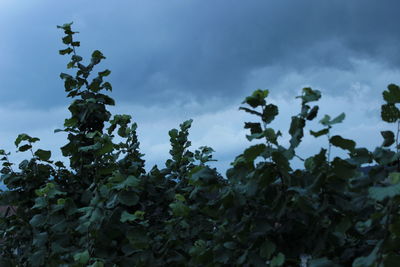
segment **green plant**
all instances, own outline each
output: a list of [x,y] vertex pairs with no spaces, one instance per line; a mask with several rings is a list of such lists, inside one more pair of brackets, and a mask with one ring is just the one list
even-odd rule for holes
[[[162,170],[155,166],[147,173],[136,133],[137,126],[128,115],[111,115],[106,106],[114,104],[114,100],[102,92],[112,90],[111,84],[103,80],[112,72],[108,70],[100,71],[92,78],[94,67],[106,58],[99,50],[93,52],[89,63],[85,65],[75,49],[81,44],[74,39],[76,32],[72,31],[71,23],[59,26],[64,32],[63,43],[68,46],[59,53],[72,56],[67,66],[74,74],[61,73],[67,97],[74,99],[69,108],[71,117],[65,120],[64,128],[56,130],[68,133],[68,143],[61,148],[63,155],[69,158],[69,168],[61,162],[53,162],[50,151],[33,148],[39,139],[25,134],[18,135],[15,144],[20,152],[30,152],[32,158],[21,162],[16,170],[4,150],[0,150],[2,164],[1,177],[8,190],[0,193],[0,204],[15,207],[15,213],[0,218],[0,266],[292,266],[299,266],[302,254],[310,256],[308,266],[397,266],[400,262],[400,217],[399,213],[400,195],[399,142],[400,112],[396,106],[400,101],[400,88],[392,84],[383,92],[382,119],[390,123],[397,123],[397,133],[382,130],[383,144],[372,152],[365,148],[357,147],[354,141],[330,133],[331,126],[344,120],[344,113],[333,119],[326,115],[320,121],[324,129],[310,132],[315,138],[327,134],[329,147],[306,159],[301,158],[295,151],[303,139],[306,122],[317,118],[319,107],[310,103],[320,100],[321,92],[306,87],[298,97],[301,101],[300,113],[292,117],[289,133],[291,137],[288,147],[281,145],[278,140],[282,133],[267,126],[279,113],[278,107],[267,103],[269,90],[257,90],[242,103],[249,106],[239,108],[259,118],[259,122],[246,122],[244,127],[249,130],[248,141],[258,141],[236,157],[225,178],[207,164],[212,159],[212,149],[206,146],[190,152],[189,130],[193,121],[189,120],[169,132],[171,144],[170,157]],[[337,157],[330,159],[330,146],[346,150],[349,157],[344,159]],[[295,156],[304,161],[304,169],[291,169],[290,162]],[[376,162],[367,175],[360,170],[361,165]],[[114,143],[115,132],[123,141]]]

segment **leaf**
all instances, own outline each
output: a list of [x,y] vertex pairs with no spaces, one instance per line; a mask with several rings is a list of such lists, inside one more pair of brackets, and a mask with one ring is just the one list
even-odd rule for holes
[[81,264],[87,264],[90,258],[90,256],[88,250],[85,250],[85,251],[78,253],[76,253],[73,257],[75,261]]
[[293,149],[297,147],[300,143],[302,138],[304,135],[303,130],[305,126],[305,121],[303,118],[296,116],[292,116],[291,125],[290,123],[289,133],[291,136],[290,143],[290,147]]
[[27,141],[31,143],[33,143],[40,140],[39,138],[31,137],[29,135],[25,134],[19,134],[15,141],[15,145],[17,148],[22,141]]
[[400,103],[400,87],[394,84],[389,84],[387,88],[388,88],[388,91],[383,91],[383,97],[386,102],[390,104]]
[[318,90],[314,90],[308,87],[307,88],[303,88],[303,92],[302,96],[298,96],[295,98],[301,98],[303,103],[305,104],[306,103],[319,100],[321,97],[321,92]]
[[123,180],[117,184],[112,187],[117,190],[126,189],[130,187],[137,188],[140,184],[140,180],[136,177],[132,175],[130,175]]
[[380,187],[376,186],[369,188],[368,193],[369,191],[369,196],[373,199],[377,200],[378,201],[382,201],[387,198],[392,198],[396,196],[400,195],[400,184],[393,184],[395,185],[382,186]]
[[331,137],[329,141],[331,144],[337,147],[339,147],[346,150],[353,151],[354,151],[356,144],[353,140],[347,139],[345,139],[338,135],[334,135],[336,136]]
[[111,71],[107,69],[101,72],[98,72],[98,74],[100,77],[104,77],[108,76],[111,72]]
[[332,160],[332,165],[333,169],[332,170],[338,177],[342,177],[343,178],[348,179],[353,177],[355,173],[357,168],[356,166],[349,163],[349,162],[338,157],[335,157],[333,161]]
[[73,52],[73,49],[69,47],[65,49],[59,50],[59,54],[62,55],[69,54]]
[[92,56],[91,54],[92,58],[103,59],[105,59],[104,55],[99,50],[95,50],[92,54]]
[[313,132],[315,131],[310,130],[310,134],[314,136],[314,137],[318,137],[326,134],[329,133],[329,128],[325,128],[317,132]]
[[254,91],[251,96],[246,97],[242,104],[244,104],[246,103],[252,107],[255,108],[259,106],[265,105],[265,98],[268,96],[269,92],[268,90],[264,90],[258,89]]
[[36,156],[41,160],[44,161],[48,161],[50,159],[51,155],[51,151],[44,150],[40,149],[39,149],[33,154]]
[[20,147],[17,149],[21,152],[24,152],[32,148],[32,146],[30,145],[24,145]]
[[250,133],[253,134],[263,133],[262,132],[261,124],[259,123],[245,122],[245,124],[244,128],[246,129],[250,129]]
[[246,112],[257,116],[262,117],[262,113],[259,112],[245,107],[239,107],[239,110],[242,110]]
[[274,243],[268,240],[264,241],[260,248],[260,256],[266,259],[270,259],[270,258],[273,254],[275,252],[276,246]]
[[270,263],[270,266],[273,267],[278,266],[282,266],[285,262],[285,255],[280,252],[281,253],[279,253],[275,256],[273,258]]
[[41,226],[46,222],[46,218],[45,216],[41,214],[37,214],[36,216],[35,214],[29,222],[33,227],[37,227]]
[[136,221],[134,220],[138,219],[136,215],[134,214],[128,213],[127,211],[123,211],[123,214],[122,212],[120,220],[122,223]]
[[223,245],[224,247],[228,249],[233,250],[236,248],[236,244],[233,242],[225,242]]
[[64,37],[63,36],[62,40],[64,44],[70,44],[72,41],[72,35],[68,35]]
[[170,209],[171,207],[172,212],[175,216],[182,217],[186,217],[188,216],[190,211],[189,207],[184,204],[183,202],[179,201],[178,202],[174,202],[169,205]]
[[112,91],[112,86],[109,82],[105,82],[105,84],[104,82],[101,88],[104,88],[105,90]]
[[332,120],[330,120],[330,116],[329,115],[325,115],[323,119],[320,120],[320,123],[326,126],[330,126],[335,124],[340,123],[344,120],[345,116],[345,113],[341,113],[341,114],[337,116],[337,117]]
[[306,119],[311,121],[312,120],[317,116],[319,108],[319,106],[314,106],[309,112],[307,115]]
[[244,151],[243,156],[248,162],[252,162],[265,151],[266,147],[266,145],[264,144],[256,144],[258,145],[254,145],[248,148]]
[[73,117],[69,119],[65,119],[64,126],[67,127],[75,127],[77,125],[78,121],[79,120],[75,117]]
[[396,122],[400,117],[400,113],[399,109],[393,104],[392,103],[388,104],[385,104],[381,106],[381,116],[382,120],[383,120],[390,123]]
[[278,108],[277,106],[272,104],[268,104],[263,111],[262,118],[263,121],[267,124],[273,121],[277,114],[278,115],[279,113]]
[[36,233],[34,236],[33,241],[32,243],[34,247],[35,246],[39,248],[43,247],[46,243],[48,239],[48,233],[44,232],[40,233]]
[[390,146],[395,142],[394,137],[394,133],[391,131],[382,131],[380,132],[383,138],[384,138],[384,143],[383,141],[382,146],[386,147]]
[[393,172],[389,174],[389,178],[391,183],[394,184],[398,184],[400,181],[400,173],[398,172]]
[[119,198],[118,198],[121,203],[128,206],[134,206],[138,203],[139,199],[138,195],[134,192],[126,191],[120,191],[118,195]]
[[331,125],[335,124],[340,123],[344,120],[345,116],[345,113],[342,113],[339,115],[334,119],[330,122],[330,126]]

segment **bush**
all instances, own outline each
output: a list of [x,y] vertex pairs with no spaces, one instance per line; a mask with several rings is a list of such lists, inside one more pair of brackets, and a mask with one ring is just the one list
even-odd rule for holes
[[[149,172],[145,171],[136,131],[137,126],[128,114],[111,116],[106,107],[114,104],[114,100],[101,92],[113,90],[111,84],[103,80],[111,73],[108,69],[100,72],[90,80],[93,68],[106,57],[99,51],[93,51],[90,62],[86,66],[75,50],[80,44],[75,38],[70,23],[59,27],[66,33],[62,40],[68,47],[58,52],[72,56],[66,68],[77,71],[73,74],[61,73],[67,96],[74,99],[69,108],[72,116],[64,121],[64,129],[54,130],[68,133],[68,143],[61,148],[63,155],[69,158],[69,169],[61,162],[51,160],[51,152],[33,147],[39,139],[21,133],[14,142],[20,152],[31,151],[32,158],[21,162],[16,171],[8,158],[9,153],[0,150],[2,165],[2,180],[8,189],[0,194],[0,204],[15,207],[15,212],[0,218],[0,266],[270,266],[299,266],[305,257],[309,257],[308,266],[398,266],[400,241],[400,170],[398,132],[382,131],[383,143],[372,152],[365,148],[356,147],[356,142],[337,135],[330,136],[332,126],[343,121],[344,113],[333,119],[326,114],[320,121],[324,129],[309,132],[316,137],[328,136],[328,149],[322,148],[318,154],[303,160],[295,152],[302,140],[306,123],[317,117],[318,105],[311,107],[310,103],[320,100],[321,92],[308,88],[302,89],[300,113],[292,117],[289,133],[291,137],[288,148],[279,144],[280,132],[268,127],[278,113],[278,107],[267,103],[268,90],[257,90],[242,103],[248,105],[239,109],[259,117],[259,122],[247,122],[244,127],[249,130],[248,141],[259,141],[236,157],[224,179],[216,170],[208,166],[213,150],[207,146],[191,152],[188,134],[192,120],[184,121],[179,128],[169,131],[171,150],[164,169],[153,167]],[[382,120],[399,125],[400,112],[395,105],[400,102],[400,88],[392,83],[383,93]],[[330,158],[331,145],[348,151],[349,158]],[[304,161],[304,170],[290,168],[290,160],[297,157]],[[362,164],[377,163],[366,173],[359,170]],[[123,142],[113,143],[115,134],[122,138]]]

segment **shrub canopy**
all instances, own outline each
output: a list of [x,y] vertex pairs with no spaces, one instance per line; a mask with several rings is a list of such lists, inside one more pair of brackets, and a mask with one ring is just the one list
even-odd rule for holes
[[[19,151],[30,153],[29,160],[23,160],[17,167],[7,159],[10,153],[0,150],[2,164],[1,177],[8,190],[0,193],[0,204],[16,208],[14,212],[0,218],[0,266],[274,266],[298,266],[308,258],[308,266],[398,266],[400,262],[400,195],[399,126],[400,112],[396,106],[400,101],[400,88],[392,83],[383,93],[382,119],[389,123],[397,123],[397,132],[382,131],[383,143],[373,151],[357,146],[356,142],[331,133],[333,126],[344,121],[344,112],[333,119],[326,114],[320,121],[322,129],[309,132],[316,138],[327,136],[328,149],[322,148],[318,154],[304,159],[295,153],[304,135],[306,123],[317,118],[319,107],[311,104],[321,99],[320,91],[304,87],[300,96],[300,112],[292,117],[289,131],[290,139],[288,146],[280,145],[281,132],[268,127],[278,114],[278,107],[267,102],[269,91],[258,89],[244,100],[240,109],[254,115],[259,121],[245,123],[244,127],[250,131],[246,138],[255,143],[234,159],[224,178],[207,164],[212,160],[212,148],[205,146],[193,151],[188,136],[192,121],[184,121],[179,128],[169,131],[171,145],[170,156],[162,170],[155,166],[146,173],[136,131],[137,127],[129,115],[111,115],[107,107],[116,103],[105,93],[112,90],[111,84],[105,80],[111,72],[107,69],[94,74],[93,69],[106,58],[99,50],[94,51],[87,65],[75,50],[80,46],[69,23],[59,27],[65,34],[61,41],[67,46],[58,53],[71,56],[67,68],[74,74],[60,73],[68,97],[73,99],[69,109],[71,116],[65,120],[63,129],[54,130],[68,133],[68,141],[61,149],[63,155],[69,159],[68,169],[61,161],[52,161],[51,152],[35,147],[40,138],[21,133],[14,142]],[[348,158],[329,157],[332,145],[348,152]],[[291,169],[290,162],[295,156],[304,161],[304,169]],[[367,173],[360,171],[362,164],[376,163]],[[120,136],[121,142],[113,142],[116,135]]]

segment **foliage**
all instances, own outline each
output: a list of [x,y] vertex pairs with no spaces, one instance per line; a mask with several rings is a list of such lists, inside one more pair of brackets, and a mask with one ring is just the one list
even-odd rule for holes
[[[345,119],[344,113],[332,119],[327,114],[319,121],[324,128],[309,133],[317,138],[324,135],[328,136],[328,149],[322,148],[319,153],[304,160],[295,153],[304,135],[306,123],[317,118],[319,107],[310,103],[320,100],[321,92],[306,87],[298,97],[301,101],[300,113],[292,117],[289,132],[291,137],[287,148],[278,142],[281,132],[268,127],[278,114],[278,107],[267,103],[269,91],[259,89],[245,99],[240,109],[259,117],[259,122],[245,122],[245,128],[251,130],[247,140],[257,142],[235,158],[225,180],[216,170],[209,167],[213,150],[207,146],[191,152],[188,136],[192,121],[188,120],[169,132],[171,144],[170,157],[162,170],[155,166],[146,173],[136,133],[137,126],[128,115],[111,115],[106,106],[114,105],[114,100],[102,92],[112,90],[111,84],[103,80],[112,72],[108,70],[100,71],[92,78],[94,68],[106,57],[99,51],[94,51],[88,64],[74,51],[81,44],[74,39],[76,32],[72,31],[70,23],[59,27],[66,33],[62,40],[68,47],[59,51],[61,55],[70,55],[71,59],[67,66],[74,74],[61,73],[67,97],[75,99],[68,108],[72,116],[65,120],[63,129],[55,130],[68,133],[68,143],[60,149],[70,163],[68,168],[61,162],[53,162],[50,151],[33,148],[39,139],[21,133],[14,142],[19,152],[31,152],[30,160],[23,160],[15,171],[6,151],[0,150],[2,165],[2,180],[8,189],[0,194],[0,204],[14,207],[16,212],[0,218],[0,266],[7,266],[281,266],[299,266],[302,254],[310,256],[307,266],[397,266],[400,262],[400,169],[398,135],[390,131],[382,131],[383,144],[372,152],[339,135],[331,136],[332,127]],[[400,113],[395,104],[400,103],[400,88],[392,83],[383,93],[382,120],[399,125]],[[337,157],[330,160],[331,146],[346,150],[349,157],[344,159]],[[304,161],[304,169],[292,170],[290,162],[295,156]],[[360,171],[362,164],[377,163],[367,174]],[[117,143],[113,142],[116,133],[124,141]]]

